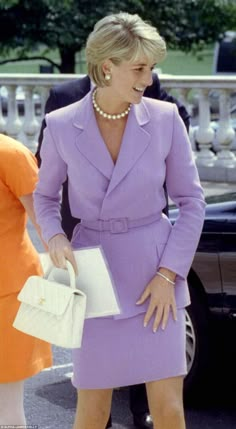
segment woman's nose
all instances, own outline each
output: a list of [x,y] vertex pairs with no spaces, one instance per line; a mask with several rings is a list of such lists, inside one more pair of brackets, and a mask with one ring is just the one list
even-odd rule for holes
[[152,71],[147,71],[146,76],[145,74],[144,82],[146,87],[149,86],[151,86],[153,82]]

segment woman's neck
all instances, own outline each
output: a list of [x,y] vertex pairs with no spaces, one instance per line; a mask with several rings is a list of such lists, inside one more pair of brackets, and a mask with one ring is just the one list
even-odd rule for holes
[[96,92],[95,96],[96,102],[98,106],[102,111],[107,113],[111,115],[123,113],[125,111],[130,107],[130,103],[123,101],[113,93],[112,89],[108,87],[104,88],[96,88]]

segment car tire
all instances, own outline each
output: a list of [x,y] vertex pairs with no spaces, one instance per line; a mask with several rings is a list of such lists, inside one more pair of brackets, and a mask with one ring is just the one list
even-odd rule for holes
[[198,292],[196,287],[189,285],[191,300],[191,305],[186,308],[186,353],[188,373],[187,374],[184,381],[184,393],[185,401],[193,399],[197,396],[201,388],[207,372],[209,359],[210,349],[209,321],[207,307],[204,301],[204,297]]

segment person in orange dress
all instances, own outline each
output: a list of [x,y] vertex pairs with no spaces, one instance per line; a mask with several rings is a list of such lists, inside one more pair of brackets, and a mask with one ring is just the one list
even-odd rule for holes
[[0,425],[26,425],[23,403],[24,380],[36,374],[45,368],[52,366],[51,346],[45,342],[28,335],[24,334],[12,327],[13,322],[20,304],[16,297],[30,275],[40,275],[42,271],[37,252],[31,241],[26,228],[27,220],[27,214],[37,229],[33,209],[32,196],[37,180],[38,171],[35,157],[24,145],[0,133],[0,267]]

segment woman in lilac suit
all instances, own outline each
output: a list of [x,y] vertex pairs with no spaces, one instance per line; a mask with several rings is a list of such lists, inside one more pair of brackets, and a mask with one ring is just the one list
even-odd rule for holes
[[[184,307],[190,303],[186,279],[200,236],[204,215],[204,199],[186,130],[175,105],[143,97],[143,92],[152,82],[152,68],[165,57],[165,43],[156,30],[136,15],[121,13],[108,16],[98,22],[87,40],[86,53],[89,74],[95,85],[88,95],[78,102],[48,114],[41,153],[42,162],[39,181],[35,195],[35,207],[37,218],[54,264],[59,267],[65,267],[65,259],[69,259],[77,270],[72,248],[101,245],[113,276],[122,311],[120,315],[115,317],[86,320],[82,348],[73,351],[74,374],[73,383],[78,390],[78,403],[74,429],[104,428],[109,415],[113,388],[119,386],[146,383],[149,405],[155,429],[185,429],[182,398],[183,378],[186,373]],[[75,227],[71,244],[67,239],[61,226],[60,211],[60,189],[67,176],[71,214],[82,222]],[[166,203],[163,186],[164,180],[171,198],[179,208],[179,217],[173,227],[162,211]]]

